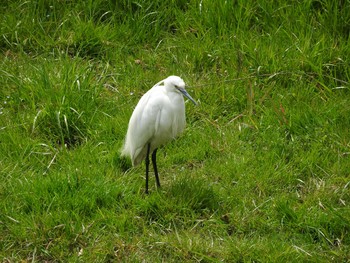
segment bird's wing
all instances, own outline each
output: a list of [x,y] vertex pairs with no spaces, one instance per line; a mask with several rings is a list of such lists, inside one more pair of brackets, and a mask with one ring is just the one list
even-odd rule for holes
[[[159,89],[155,92],[152,88],[141,98],[134,111],[130,120],[127,139],[130,142],[129,151],[134,164],[135,165],[139,164],[146,156],[148,143],[152,142],[151,147],[151,151],[156,148],[161,144],[160,138],[154,135],[158,134],[160,129],[168,127],[171,125],[171,118],[166,118],[168,111],[166,107],[168,99]],[[153,140],[157,137],[159,140]]]

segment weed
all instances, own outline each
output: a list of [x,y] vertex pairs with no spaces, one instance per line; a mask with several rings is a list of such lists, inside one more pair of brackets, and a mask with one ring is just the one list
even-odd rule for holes
[[[5,262],[29,261],[140,262],[218,261],[301,262],[346,262],[349,256],[349,234],[350,109],[348,105],[350,73],[348,44],[350,9],[349,1],[208,1],[63,1],[21,1],[11,0],[0,5],[0,86],[0,256]],[[186,108],[187,126],[182,137],[160,150],[162,188],[144,196],[144,166],[132,168],[130,161],[119,157],[130,115],[138,100],[154,83],[172,74],[182,76],[199,106]]]

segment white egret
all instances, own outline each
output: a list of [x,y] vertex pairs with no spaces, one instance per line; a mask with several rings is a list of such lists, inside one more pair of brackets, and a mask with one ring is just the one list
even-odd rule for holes
[[179,76],[171,76],[159,82],[155,85],[143,95],[134,110],[130,119],[126,136],[122,152],[122,156],[130,156],[133,166],[138,166],[144,159],[146,166],[146,195],[148,191],[149,154],[152,153],[152,162],[156,180],[157,187],[160,187],[160,183],[158,173],[156,161],[156,155],[158,147],[173,139],[183,131],[185,126],[185,106],[183,96],[191,100],[195,105],[197,104],[185,89],[185,83]]

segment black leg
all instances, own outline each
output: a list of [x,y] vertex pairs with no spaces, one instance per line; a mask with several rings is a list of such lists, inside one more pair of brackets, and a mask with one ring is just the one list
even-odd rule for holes
[[147,148],[147,152],[145,161],[146,165],[146,188],[145,193],[148,194],[148,188],[149,172],[149,156],[150,148],[150,144],[148,144]]
[[152,162],[155,175],[157,186],[158,187],[160,187],[160,182],[158,174],[157,166],[156,161],[156,156],[157,148],[153,151],[152,156]]

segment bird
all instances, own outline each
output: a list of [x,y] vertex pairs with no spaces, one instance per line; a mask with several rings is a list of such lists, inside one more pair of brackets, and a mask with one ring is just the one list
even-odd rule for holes
[[160,183],[156,160],[156,156],[158,148],[176,137],[183,132],[186,123],[185,114],[185,110],[184,95],[197,106],[197,103],[188,93],[185,88],[185,83],[182,78],[172,75],[160,81],[156,84],[143,95],[136,106],[130,118],[127,131],[121,152],[121,156],[126,156],[130,157],[133,166],[138,166],[144,159],[146,167],[146,186],[145,193],[148,194],[149,168],[149,157],[151,154],[151,158],[157,186],[159,189]]

